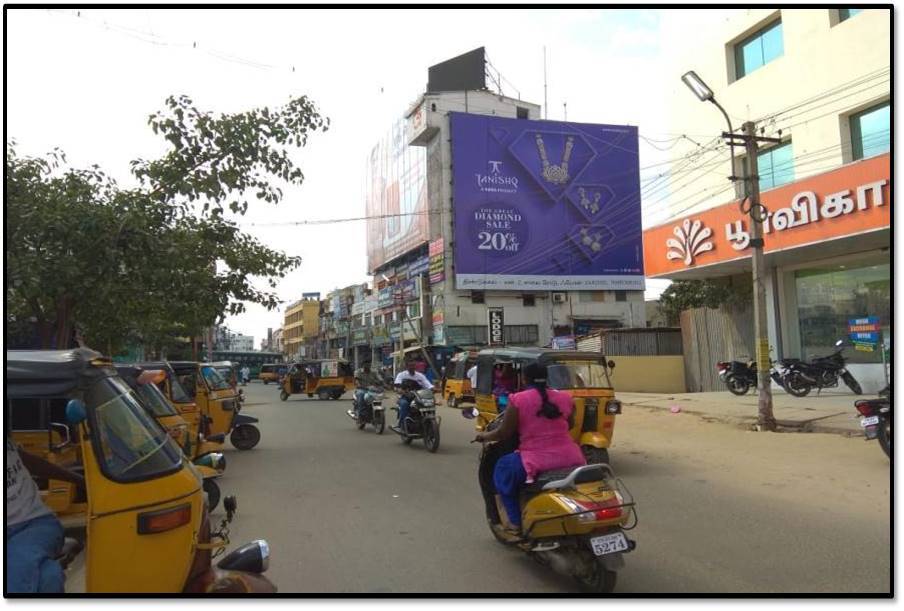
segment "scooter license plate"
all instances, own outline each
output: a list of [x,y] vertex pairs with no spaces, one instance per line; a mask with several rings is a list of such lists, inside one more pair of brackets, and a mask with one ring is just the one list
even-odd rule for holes
[[628,543],[625,535],[621,532],[616,532],[591,538],[590,541],[593,551],[596,556],[600,556],[623,551],[628,550]]
[[860,423],[861,427],[865,428],[870,426],[874,426],[879,424],[879,416],[872,416],[870,417],[866,417],[861,419]]

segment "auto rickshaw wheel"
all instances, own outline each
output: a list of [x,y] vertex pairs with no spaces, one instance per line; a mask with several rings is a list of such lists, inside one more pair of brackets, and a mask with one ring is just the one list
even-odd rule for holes
[[329,400],[330,396],[330,391],[326,389],[322,389],[317,392],[318,399],[322,401],[326,401]]
[[609,454],[607,449],[603,448],[597,448],[592,446],[584,445],[582,449],[585,459],[588,464],[609,464]]
[[280,398],[282,401],[286,401],[288,399],[289,395],[285,390],[282,390],[280,393]]
[[454,393],[450,393],[448,397],[447,402],[448,407],[455,409],[458,408],[458,402],[456,398]]
[[260,430],[252,424],[242,424],[234,428],[230,436],[230,440],[234,447],[240,450],[249,450],[253,448],[259,443],[261,436]]
[[217,506],[219,502],[221,494],[220,489],[215,480],[211,479],[203,479],[203,489],[207,494],[208,497],[209,511],[213,511]]
[[332,399],[337,400],[341,397],[344,392],[345,391],[339,390],[337,390],[332,392],[330,396],[331,396]]

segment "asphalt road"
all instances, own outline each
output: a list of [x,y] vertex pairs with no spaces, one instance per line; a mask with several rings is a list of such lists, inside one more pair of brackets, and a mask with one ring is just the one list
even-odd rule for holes
[[[345,412],[351,400],[323,401],[295,396],[281,403],[276,386],[255,382],[245,388],[248,399],[243,413],[261,418],[262,442],[252,451],[227,450],[228,471],[220,481],[224,494],[237,494],[239,510],[232,528],[233,544],[264,537],[272,546],[270,577],[284,593],[580,593],[570,578],[550,573],[521,552],[496,543],[485,524],[476,477],[478,446],[471,443],[474,423],[443,406],[441,448],[430,455],[418,441],[407,447],[388,429],[378,437],[370,426],[360,432]],[[830,434],[756,433],[686,415],[634,407],[618,418],[611,464],[638,502],[639,524],[632,534],[638,543],[619,575],[616,593],[809,593],[888,592],[890,588],[890,466],[877,443]]]

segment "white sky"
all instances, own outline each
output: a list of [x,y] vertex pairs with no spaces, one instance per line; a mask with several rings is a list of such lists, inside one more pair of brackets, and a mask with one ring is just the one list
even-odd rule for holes
[[[563,101],[571,121],[638,125],[641,135],[659,141],[664,153],[641,141],[641,167],[686,154],[692,145],[674,141],[676,127],[667,125],[665,79],[678,79],[681,72],[668,66],[670,41],[687,33],[686,24],[702,27],[720,11],[659,10],[358,10],[238,10],[221,8],[204,10],[120,9],[55,10],[31,9],[7,11],[7,139],[16,138],[20,155],[41,154],[58,145],[75,168],[96,164],[125,184],[130,182],[128,161],[159,156],[166,146],[146,125],[148,115],[161,108],[168,94],[188,94],[201,109],[228,112],[284,103],[290,96],[308,94],[332,122],[330,131],[310,138],[307,148],[293,154],[307,178],[300,188],[285,189],[286,199],[278,206],[255,201],[241,222],[245,229],[272,247],[303,258],[302,265],[279,284],[279,297],[289,303],[309,291],[321,292],[367,280],[364,221],[312,226],[250,226],[258,223],[364,216],[362,177],[367,152],[426,86],[428,66],[484,45],[490,61],[527,101],[543,104],[543,45],[547,47],[549,119],[563,119]],[[257,349],[268,328],[282,325],[282,312],[251,305],[247,313],[226,320],[232,330],[254,336]],[[662,220],[663,206],[643,211],[646,226]],[[657,296],[668,282],[648,280],[648,298]],[[517,95],[505,82],[503,93]]]

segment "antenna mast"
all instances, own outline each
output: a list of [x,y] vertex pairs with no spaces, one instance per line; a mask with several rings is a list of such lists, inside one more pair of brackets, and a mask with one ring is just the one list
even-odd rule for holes
[[547,70],[546,51],[546,47],[544,44],[543,49],[543,67],[544,89],[544,119],[548,119],[547,87]]

